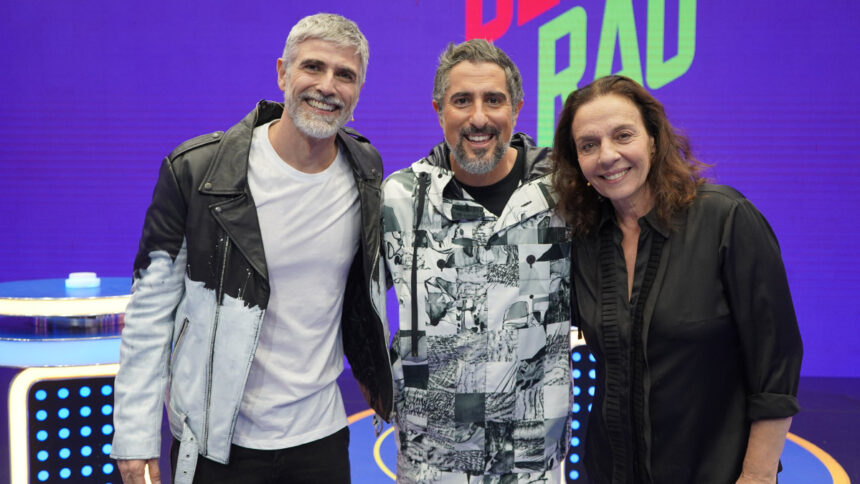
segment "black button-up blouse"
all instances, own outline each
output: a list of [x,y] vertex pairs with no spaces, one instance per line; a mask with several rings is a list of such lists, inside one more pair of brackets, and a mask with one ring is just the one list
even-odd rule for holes
[[589,419],[585,453],[586,468],[593,483],[734,483],[740,473],[752,420],[790,417],[799,410],[796,396],[802,352],[801,340],[777,240],[765,219],[749,201],[728,186],[702,185],[692,206],[676,217],[672,227],[661,227],[653,213],[642,218],[631,300],[627,300],[627,275],[621,243],[622,234],[608,200],[598,230],[573,242],[572,279],[581,328],[597,362],[597,393]]

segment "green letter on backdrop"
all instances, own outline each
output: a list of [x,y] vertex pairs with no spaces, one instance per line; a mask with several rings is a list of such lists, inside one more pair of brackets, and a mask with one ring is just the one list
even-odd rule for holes
[[649,0],[648,6],[647,52],[646,57],[647,81],[650,88],[657,89],[680,77],[688,70],[692,63],[695,50],[696,22],[696,0],[679,0],[678,25],[678,46],[676,56],[664,62],[665,0]]
[[[595,79],[612,74],[624,75],[642,84],[642,72],[634,14],[631,0],[607,0],[605,6],[596,66],[595,71]],[[622,65],[622,70],[616,73],[612,73],[612,68],[616,45],[616,37],[619,42],[619,52]]]
[[[538,89],[537,142],[538,146],[551,146],[554,134],[556,113],[555,112],[556,98],[560,96],[563,102],[569,93],[576,89],[584,73],[586,64],[586,11],[578,5],[539,28],[538,57]],[[556,42],[565,36],[569,36],[569,65],[559,73],[556,68]]]

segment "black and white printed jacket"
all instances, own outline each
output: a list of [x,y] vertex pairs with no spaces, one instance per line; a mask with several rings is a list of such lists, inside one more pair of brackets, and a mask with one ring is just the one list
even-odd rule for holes
[[517,132],[510,145],[525,152],[525,175],[499,217],[488,211],[458,185],[448,164],[449,148],[443,143],[434,148],[430,155],[388,177],[383,184],[383,249],[386,266],[398,296],[400,327],[391,348],[395,385],[395,421],[398,444],[398,478],[410,483],[441,479],[448,472],[487,474],[541,473],[554,468],[565,458],[571,403],[569,352],[569,235],[564,223],[555,211],[556,197],[551,188],[549,149],[535,147],[528,136]]

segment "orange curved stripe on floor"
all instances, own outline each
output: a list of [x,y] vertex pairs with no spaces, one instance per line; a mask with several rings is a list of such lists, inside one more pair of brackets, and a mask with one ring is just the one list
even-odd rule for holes
[[850,484],[850,480],[846,472],[838,462],[826,452],[814,444],[792,433],[788,433],[787,438],[812,454],[825,465],[833,480],[833,484]]
[[357,421],[372,415],[375,413],[373,409],[368,409],[348,416],[348,424],[352,424]]

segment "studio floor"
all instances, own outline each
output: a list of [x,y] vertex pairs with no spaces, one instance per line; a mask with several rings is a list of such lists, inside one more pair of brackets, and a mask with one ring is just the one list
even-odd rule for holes
[[[794,419],[782,457],[783,471],[779,476],[779,484],[846,484],[853,482],[860,484],[860,378],[831,378],[803,377],[800,383],[798,397],[803,410]],[[350,417],[350,457],[353,484],[391,483],[395,481],[396,453],[392,426],[386,425],[378,438],[373,432],[372,417],[350,372],[346,370],[339,379],[347,412]],[[7,413],[0,423],[0,483],[9,482],[10,476],[9,422]],[[576,484],[587,482],[583,475],[577,475],[577,462],[567,462],[568,467],[565,471],[567,482]],[[95,473],[85,481],[118,484],[116,472],[105,470],[101,479]],[[162,469],[169,469],[167,458],[170,439],[165,425],[163,441]],[[78,482],[81,476],[70,475],[63,478],[53,475],[40,482]],[[8,382],[17,370],[0,367],[0,380]],[[0,397],[0,404],[8,409],[6,400]],[[105,455],[105,467],[113,467]],[[104,447],[105,454],[110,452],[109,447]],[[170,479],[164,479],[164,484],[169,484]]]
[[[782,458],[784,470],[779,475],[779,484],[846,484],[852,482],[860,483],[860,378],[833,378],[803,377],[797,395],[803,410],[794,418]],[[371,416],[356,384],[347,370],[339,379],[348,415],[352,415],[350,452],[353,482],[357,484],[393,482],[396,457],[396,450],[391,426],[386,425],[379,438],[375,437],[371,422]],[[574,483],[585,482],[579,479],[567,481]]]

